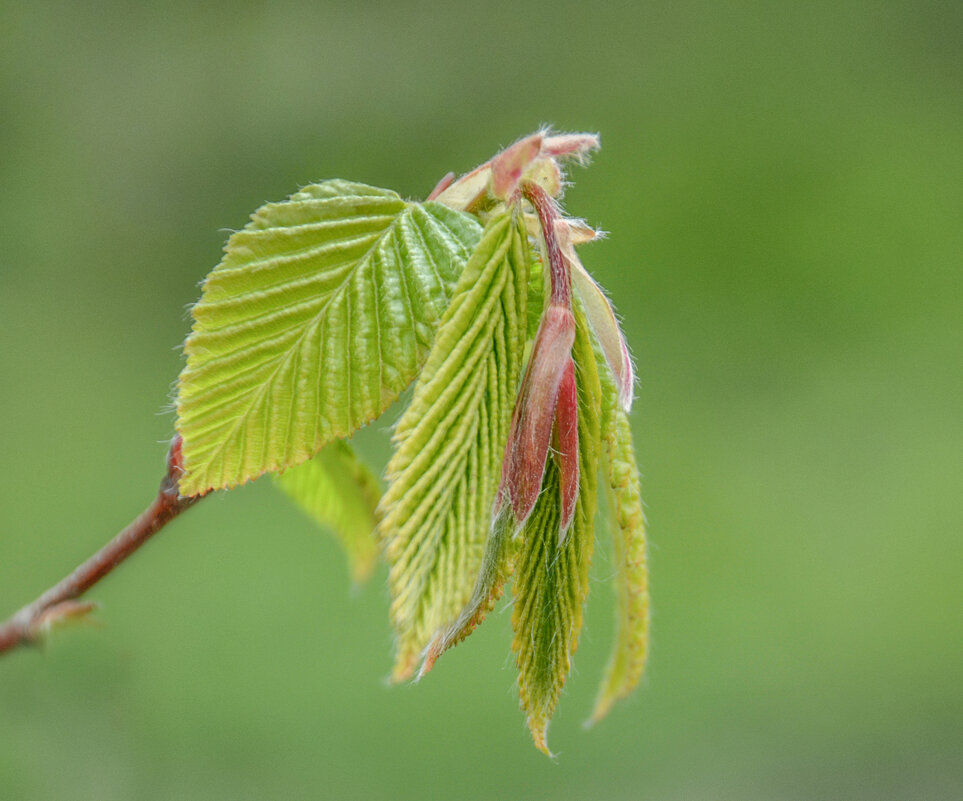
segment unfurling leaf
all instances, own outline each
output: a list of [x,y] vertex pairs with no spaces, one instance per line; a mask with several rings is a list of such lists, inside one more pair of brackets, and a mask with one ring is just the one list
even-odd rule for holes
[[336,441],[326,446],[311,459],[276,476],[276,484],[318,524],[329,529],[338,537],[348,556],[353,580],[359,582],[369,577],[379,551],[374,534],[376,522],[376,510],[381,494],[376,477],[344,441]]
[[308,186],[287,200],[259,208],[246,227],[229,238],[222,261],[205,280],[202,297],[193,310],[194,327],[186,343],[187,364],[180,376],[177,394],[178,430],[183,439],[184,473],[180,481],[180,494],[195,495],[239,484],[257,476],[303,462],[331,440],[347,436],[382,413],[416,375],[431,346],[437,324],[448,306],[451,292],[479,238],[480,226],[473,218],[437,203],[407,203],[393,192],[339,180]]
[[576,340],[573,350],[578,391],[579,491],[571,530],[563,541],[560,537],[562,521],[559,469],[553,460],[548,461],[543,489],[521,534],[522,547],[516,562],[514,586],[513,628],[520,698],[535,745],[549,754],[546,738],[548,725],[569,672],[581,629],[584,603],[588,588],[588,570],[593,548],[601,433],[600,426],[601,389],[595,356],[584,319],[579,315]]
[[632,432],[627,417],[621,408],[615,408],[613,422],[605,436],[606,489],[615,555],[617,561],[616,588],[617,595],[615,644],[590,721],[595,723],[607,714],[614,702],[627,696],[637,685],[644,671],[648,650],[649,622],[649,597],[644,513],[641,498],[639,475],[632,444]]
[[482,561],[523,354],[526,313],[528,252],[526,239],[516,215],[510,210],[491,218],[455,290],[409,404],[395,431],[396,451],[387,468],[389,484],[382,501],[383,518],[379,526],[390,571],[391,617],[397,633],[396,680],[411,676],[422,650],[439,631],[450,625],[469,600]]

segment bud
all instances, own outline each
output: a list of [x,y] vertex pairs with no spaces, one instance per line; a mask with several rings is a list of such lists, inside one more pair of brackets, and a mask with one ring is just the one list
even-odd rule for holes
[[515,406],[507,445],[498,505],[506,499],[511,502],[516,524],[520,528],[530,515],[541,488],[560,389],[567,370],[572,366],[571,351],[575,337],[575,321],[571,309],[561,306],[549,306],[542,317]]
[[516,142],[491,159],[457,180],[452,180],[447,176],[440,181],[428,198],[462,211],[475,212],[493,198],[497,201],[512,201],[522,181],[536,182],[552,197],[559,195],[563,187],[562,173],[558,161],[569,157],[584,163],[589,152],[599,148],[598,136],[591,134],[565,134],[549,135],[548,130],[541,130]]
[[96,602],[73,600],[66,600],[47,608],[34,622],[31,633],[33,639],[42,639],[49,635],[54,629],[64,627],[69,624],[94,622],[89,615],[100,607]]

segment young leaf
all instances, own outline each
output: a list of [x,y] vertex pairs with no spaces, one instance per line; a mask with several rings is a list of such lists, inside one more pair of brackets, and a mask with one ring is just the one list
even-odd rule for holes
[[558,466],[553,458],[548,461],[543,489],[522,533],[522,549],[517,559],[514,589],[513,628],[520,698],[535,745],[547,754],[547,728],[570,668],[582,624],[583,607],[588,588],[588,570],[593,548],[601,433],[599,416],[601,393],[596,359],[584,317],[578,314],[573,358],[577,368],[579,463],[580,485],[572,527],[563,542],[559,536],[562,520]]
[[430,670],[440,655],[466,638],[493,608],[503,592],[505,584],[513,570],[519,541],[513,535],[517,527],[510,505],[504,505],[492,522],[480,567],[471,596],[459,615],[449,626],[438,631],[426,650],[423,663],[419,673],[419,678]]
[[617,568],[616,581],[617,595],[615,644],[590,721],[594,723],[606,715],[615,701],[625,697],[636,687],[643,673],[648,651],[649,613],[649,598],[644,514],[641,499],[639,475],[633,450],[631,430],[627,416],[620,407],[614,406],[613,422],[605,437],[606,488]]
[[320,525],[333,531],[343,545],[348,557],[353,581],[360,582],[370,575],[378,553],[377,542],[374,535],[377,505],[381,494],[377,480],[370,470],[357,456],[347,443],[337,440],[327,445],[309,461],[285,471],[275,477],[276,485]]
[[618,400],[622,409],[628,413],[631,409],[635,388],[635,379],[634,370],[628,348],[611,304],[601,288],[588,273],[577,256],[573,247],[569,243],[565,253],[570,265],[573,285],[582,302],[584,311],[603,354],[618,393]]
[[435,203],[406,203],[394,192],[334,179],[304,188],[286,201],[262,206],[244,229],[230,236],[222,261],[205,280],[202,297],[193,310],[194,327],[186,343],[187,364],[180,376],[177,395],[177,428],[183,439],[184,469],[179,488],[183,495],[203,494],[305,461],[332,439],[345,437],[380,414],[414,378],[426,355],[453,288],[479,238],[480,226],[469,216]]
[[389,485],[381,504],[383,516],[379,528],[384,540],[392,599],[391,614],[397,634],[397,655],[394,677],[399,680],[411,676],[421,651],[438,631],[452,622],[468,601],[482,560],[523,353],[529,259],[526,238],[515,215],[509,210],[491,219],[454,292],[409,405],[398,424],[394,438],[396,450],[387,468]]

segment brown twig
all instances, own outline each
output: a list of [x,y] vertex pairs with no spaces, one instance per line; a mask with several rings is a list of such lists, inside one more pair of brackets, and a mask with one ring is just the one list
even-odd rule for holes
[[0,625],[0,655],[19,646],[34,644],[50,625],[64,619],[85,614],[94,606],[74,601],[107,575],[165,525],[196,502],[201,496],[183,497],[178,494],[178,481],[182,468],[180,437],[176,437],[171,445],[167,461],[167,471],[154,502],[104,547],[70,574],[31,603],[25,606]]

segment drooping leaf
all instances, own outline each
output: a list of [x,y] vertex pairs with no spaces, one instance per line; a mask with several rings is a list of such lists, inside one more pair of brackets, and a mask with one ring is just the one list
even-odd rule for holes
[[387,468],[389,484],[382,501],[383,518],[379,526],[390,571],[391,615],[398,639],[394,676],[398,681],[411,675],[422,650],[437,633],[453,621],[469,600],[491,525],[492,510],[523,353],[528,256],[527,242],[514,213],[508,211],[491,219],[457,286],[409,404],[395,431],[396,450]]
[[620,407],[614,406],[612,423],[605,437],[606,494],[609,508],[609,524],[612,530],[614,556],[616,561],[616,591],[617,595],[615,643],[590,721],[595,723],[608,713],[614,702],[627,696],[637,685],[644,671],[648,650],[649,622],[649,599],[645,523],[641,496],[639,475],[632,443],[632,433],[627,416]]
[[560,545],[558,535],[561,519],[557,466],[552,461],[546,470],[544,489],[522,532],[523,544],[517,560],[513,591],[514,597],[512,626],[515,633],[512,645],[516,658],[520,699],[536,747],[548,754],[547,729],[571,665],[571,640],[581,625],[580,612],[573,609],[573,598],[580,601],[575,533]]
[[522,544],[516,563],[514,590],[513,627],[520,699],[536,746],[548,754],[547,728],[570,670],[583,620],[583,607],[588,588],[588,570],[594,543],[594,519],[597,505],[598,473],[601,443],[600,412],[601,390],[596,359],[584,317],[579,313],[577,317],[577,333],[573,351],[578,389],[579,489],[572,528],[562,542],[559,536],[562,518],[558,467],[554,459],[548,461],[543,488],[533,511],[521,534]]
[[381,494],[376,477],[345,441],[337,440],[326,446],[310,460],[287,470],[275,477],[277,486],[320,525],[332,531],[338,538],[347,553],[353,580],[359,582],[369,577],[379,551],[374,533],[376,522],[376,510]]
[[436,203],[407,203],[393,192],[335,179],[306,187],[283,202],[266,204],[254,214],[246,227],[230,237],[221,263],[206,278],[201,299],[193,309],[194,326],[185,346],[188,361],[178,381],[177,427],[183,439],[184,473],[179,484],[182,495],[194,495],[239,484],[259,475],[303,462],[334,438],[345,437],[380,414],[413,379],[425,359],[454,286],[479,238],[481,226],[471,217]]

